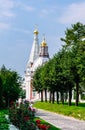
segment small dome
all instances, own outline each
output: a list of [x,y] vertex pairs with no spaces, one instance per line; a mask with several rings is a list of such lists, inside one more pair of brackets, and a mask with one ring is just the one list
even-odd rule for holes
[[47,45],[46,41],[45,40],[45,34],[43,34],[43,41],[41,42],[41,46],[44,47],[48,46]]
[[46,43],[44,39],[41,44],[42,47],[43,45],[43,47],[48,45]]
[[39,33],[37,29],[35,29],[34,32],[34,34],[38,34]]

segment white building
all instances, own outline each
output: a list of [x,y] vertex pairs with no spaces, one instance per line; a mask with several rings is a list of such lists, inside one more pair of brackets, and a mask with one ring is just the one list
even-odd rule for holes
[[39,35],[39,33],[37,29],[35,29],[34,32],[34,38],[32,47],[29,59],[27,63],[25,74],[24,87],[26,90],[26,99],[28,100],[35,99],[39,99],[39,94],[37,92],[33,91],[33,88],[31,83],[33,74],[36,69],[47,61],[49,60],[49,58],[48,47],[46,43],[45,38],[43,40],[39,46],[38,33]]

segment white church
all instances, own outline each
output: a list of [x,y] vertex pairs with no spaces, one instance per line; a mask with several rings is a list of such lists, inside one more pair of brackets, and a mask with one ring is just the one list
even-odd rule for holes
[[[26,92],[26,99],[29,100],[35,100],[40,99],[40,94],[34,90],[33,91],[32,82],[32,78],[35,71],[38,67],[42,65],[49,60],[49,56],[47,42],[46,44],[45,37],[43,37],[43,41],[39,44],[38,34],[39,34],[38,30],[36,28],[34,31],[34,37],[32,47],[30,54],[30,56],[27,63],[26,68],[24,79],[24,82],[22,86],[23,88]],[[74,89],[72,92],[72,101],[76,101],[74,99]],[[81,94],[79,94],[79,101],[83,102],[81,99]]]
[[36,28],[34,31],[34,37],[31,51],[29,59],[27,63],[26,68],[24,80],[24,88],[26,91],[26,99],[29,100],[35,99],[39,99],[40,97],[39,93],[37,93],[37,92],[33,90],[32,83],[31,84],[33,74],[36,69],[40,66],[44,64],[45,62],[49,60],[49,56],[47,42],[46,44],[45,37],[44,37],[42,42],[41,43],[40,45],[39,43],[38,35],[39,33],[37,29]]

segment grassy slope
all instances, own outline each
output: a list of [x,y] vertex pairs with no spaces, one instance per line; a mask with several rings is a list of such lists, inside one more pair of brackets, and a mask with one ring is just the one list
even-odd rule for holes
[[60,104],[55,104],[57,103],[54,104],[47,102],[48,103],[44,102],[36,102],[34,105],[34,107],[46,110],[53,112],[54,112],[65,115],[73,117],[78,119],[85,120],[85,103],[82,103],[78,105],[80,106],[75,106],[73,103],[72,106],[68,106],[66,102],[64,105]]

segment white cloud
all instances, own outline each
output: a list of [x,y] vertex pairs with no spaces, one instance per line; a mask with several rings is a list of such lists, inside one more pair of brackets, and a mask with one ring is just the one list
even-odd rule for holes
[[12,30],[23,33],[28,34],[31,32],[25,29],[17,28],[15,28]]
[[40,17],[43,17],[41,18],[46,17],[49,15],[49,11],[46,9],[42,9],[40,12]]
[[45,8],[42,8],[39,12],[40,17],[47,17],[47,16],[51,17],[55,15],[56,10],[57,10],[59,9],[55,6],[52,5]]
[[14,17],[15,15],[15,14],[12,9],[17,8],[15,7],[20,8],[23,10],[30,12],[35,10],[35,8],[31,6],[29,6],[21,2],[17,2],[12,0],[0,0],[0,17],[4,18],[2,17],[6,18],[4,17]]
[[9,29],[10,27],[10,25],[6,23],[0,23],[0,27],[1,31],[3,29]]
[[47,15],[48,13],[49,12],[45,9],[44,8],[41,12],[42,14]]
[[85,22],[85,2],[81,2],[83,3],[75,3],[68,6],[65,10],[63,14],[59,20],[61,23],[66,24],[71,24],[77,22]]
[[1,6],[7,9],[7,8],[10,9],[8,8],[13,8],[14,6],[14,2],[11,0],[0,0],[0,6]]
[[15,16],[12,12],[8,11],[3,11],[2,14],[2,16],[9,17],[14,17]]
[[32,6],[27,5],[21,2],[17,2],[15,3],[16,7],[22,8],[21,9],[26,11],[31,12],[35,10],[36,9]]
[[0,0],[0,17],[12,17],[16,15],[10,10],[13,8],[14,8],[14,2],[10,0]]
[[24,5],[23,8],[25,10],[30,12],[35,10],[35,8],[31,6]]

